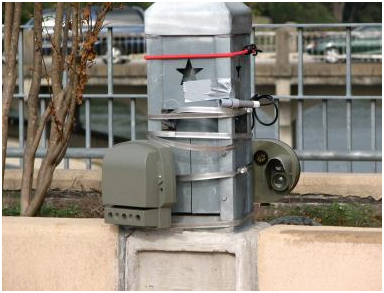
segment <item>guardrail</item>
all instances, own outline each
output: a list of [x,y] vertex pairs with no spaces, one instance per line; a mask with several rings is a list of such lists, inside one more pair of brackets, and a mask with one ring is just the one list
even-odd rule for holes
[[[376,100],[381,100],[382,96],[352,96],[352,73],[351,66],[352,56],[351,33],[352,29],[358,27],[365,27],[376,26],[379,24],[358,24],[287,24],[283,25],[273,24],[259,24],[253,25],[254,32],[259,29],[277,29],[283,27],[297,30],[297,44],[298,64],[297,77],[298,95],[276,96],[274,98],[279,100],[284,99],[297,100],[298,104],[297,115],[297,127],[296,131],[297,139],[297,143],[296,152],[301,160],[325,160],[323,168],[324,173],[328,171],[328,160],[343,160],[352,161],[356,160],[363,161],[381,161],[381,151],[376,150]],[[304,75],[303,66],[304,44],[303,36],[306,29],[313,29],[315,28],[332,28],[345,29],[346,45],[346,94],[343,96],[328,96],[304,95]],[[370,100],[371,142],[371,151],[352,151],[352,100]],[[328,145],[328,126],[327,122],[328,100],[345,100],[346,106],[346,119],[347,149],[344,151],[330,151]],[[322,123],[323,135],[322,147],[317,151],[304,150],[303,115],[304,102],[309,100],[318,100],[322,101]],[[275,133],[275,138],[279,138],[279,128],[277,125]],[[352,172],[352,163],[350,162],[348,171]],[[254,67],[254,61],[250,65]],[[375,171],[377,171],[377,167],[375,163]],[[254,68],[250,70],[254,73]],[[252,89],[255,89],[253,84]]]
[[[328,161],[349,161],[349,171],[352,172],[352,161],[381,161],[382,156],[380,151],[376,149],[376,100],[382,100],[382,96],[352,96],[351,45],[351,30],[355,27],[370,26],[379,24],[287,24],[281,25],[277,24],[261,25],[253,25],[253,32],[258,29],[292,28],[297,30],[297,39],[298,69],[297,73],[298,89],[298,95],[280,96],[274,96],[278,101],[285,100],[296,100],[298,104],[297,113],[297,126],[296,130],[297,142],[296,151],[300,160],[317,160],[324,161],[323,171],[328,172]],[[304,52],[303,43],[303,34],[305,30],[315,28],[337,28],[345,29],[346,43],[346,94],[342,96],[334,96],[304,95],[304,87],[303,56]],[[102,158],[106,148],[91,148],[91,133],[90,120],[91,112],[90,99],[106,99],[108,103],[108,147],[112,147],[114,143],[113,118],[113,99],[129,99],[131,108],[130,127],[132,140],[136,140],[136,103],[138,99],[146,99],[148,95],[126,94],[113,94],[113,60],[112,51],[113,27],[108,27],[107,36],[107,59],[108,88],[106,94],[84,94],[85,116],[85,148],[69,148],[64,159],[64,167],[69,168],[69,158],[86,158],[86,169],[92,169],[92,158]],[[352,100],[370,100],[371,151],[352,150]],[[346,105],[346,121],[347,147],[345,151],[335,151],[328,148],[328,104],[329,100],[344,100]],[[322,119],[323,135],[322,146],[317,150],[309,150],[304,148],[303,118],[304,101],[319,100],[322,104]],[[23,29],[21,29],[19,37],[18,60],[18,91],[14,96],[19,102],[19,148],[8,148],[7,157],[22,158],[24,143],[24,99],[26,95],[24,89],[23,54]],[[46,151],[46,134],[45,132],[36,156],[41,158]],[[40,107],[42,113],[45,108],[48,94],[40,94]],[[278,122],[274,128],[275,138],[280,138],[280,128]],[[251,57],[251,72],[255,74],[255,62]],[[254,78],[252,78],[252,94],[255,89]],[[250,37],[255,38],[255,33]]]
[[[293,35],[296,34],[298,26],[307,29],[303,35],[303,46],[307,52],[313,55],[319,55],[316,48],[319,44],[324,45],[328,42],[332,42],[338,45],[345,43],[345,32],[340,29],[345,28],[338,25],[315,27],[311,25],[291,25],[287,24],[283,26],[269,25],[259,24],[261,25],[254,25],[255,31],[255,42],[262,48],[264,53],[276,53],[276,46],[277,30],[281,28],[291,29],[290,33]],[[364,47],[357,48],[364,51],[375,50],[379,45],[381,48],[381,31],[377,28],[381,25],[375,24],[351,24],[352,29],[351,38],[357,42],[362,41],[364,42],[356,45]],[[297,52],[297,38],[292,38],[291,42],[288,44],[292,53]],[[345,55],[346,51],[344,46],[340,46],[338,49],[340,50],[340,54]],[[359,57],[359,54],[353,54],[357,57]]]

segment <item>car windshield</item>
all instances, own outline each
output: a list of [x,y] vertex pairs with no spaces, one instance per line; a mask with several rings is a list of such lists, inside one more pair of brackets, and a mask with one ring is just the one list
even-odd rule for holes
[[[138,10],[133,9],[128,7],[122,8],[117,8],[107,13],[104,22],[105,25],[116,26],[128,26],[143,25],[143,18]],[[43,13],[43,23],[44,27],[53,27],[55,23],[55,10],[44,10]],[[91,9],[92,13],[92,22],[95,20],[96,16],[97,7],[92,5]],[[26,26],[34,26],[34,18],[32,18],[25,23]]]
[[[55,19],[56,15],[55,10],[49,9],[45,10],[43,10],[43,16],[42,14],[43,22],[43,27],[50,28],[54,27],[55,23]],[[34,18],[32,18],[26,22],[25,25],[28,26],[33,26],[34,24]],[[65,18],[65,11],[64,13],[64,20]]]
[[143,20],[139,13],[135,10],[131,9],[116,9],[106,14],[105,21],[106,25],[117,26],[141,25],[143,24]]

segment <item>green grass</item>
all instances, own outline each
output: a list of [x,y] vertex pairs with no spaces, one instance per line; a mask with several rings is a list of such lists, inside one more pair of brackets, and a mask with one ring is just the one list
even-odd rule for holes
[[[57,217],[74,218],[79,217],[81,213],[81,209],[80,208],[76,206],[72,206],[67,208],[58,208],[53,206],[47,205],[43,205],[41,209],[37,214],[36,216],[45,217]],[[2,211],[2,216],[19,216],[20,214],[20,204],[18,200],[14,205],[3,206]]]
[[304,204],[291,206],[287,205],[274,206],[272,205],[263,207],[265,210],[263,218],[258,217],[258,221],[270,221],[278,217],[291,216],[297,216],[309,218],[325,226],[340,226],[363,227],[382,227],[382,217],[377,208],[375,209],[373,205],[369,204],[353,203],[339,203],[335,202],[330,204],[312,205]]
[[19,216],[20,214],[20,207],[18,206],[13,206],[9,207],[3,207],[2,210],[2,216]]

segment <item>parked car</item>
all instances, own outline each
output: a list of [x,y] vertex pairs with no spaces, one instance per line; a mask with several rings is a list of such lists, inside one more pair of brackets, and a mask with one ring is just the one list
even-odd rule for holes
[[[122,63],[126,61],[127,57],[131,54],[144,53],[145,49],[144,24],[144,13],[142,9],[138,7],[120,6],[107,13],[103,24],[103,28],[100,33],[98,41],[95,44],[95,50],[98,56],[102,56],[103,61],[107,63],[108,57],[106,56],[107,52],[107,35],[108,27],[113,27],[112,56],[113,63]],[[42,45],[43,55],[50,55],[52,51],[51,41],[51,37],[53,33],[53,29],[55,22],[55,10],[53,9],[43,10],[43,43]],[[96,18],[97,8],[96,6],[91,6],[91,18],[94,22]],[[33,30],[34,18],[31,18],[25,25],[26,29]],[[71,48],[71,42],[68,43],[68,48]]]
[[143,9],[136,7],[122,6],[124,7],[117,8],[108,13],[107,14],[104,23],[105,26],[100,34],[99,39],[95,45],[96,52],[101,55],[103,55],[103,60],[106,64],[108,59],[107,52],[107,37],[108,27],[112,27],[113,36],[112,47],[112,63],[124,63],[130,54],[139,54],[145,52],[144,16]]
[[[363,26],[353,29],[351,33],[351,51],[353,54],[353,58],[364,59],[381,59],[382,49],[382,25],[376,25],[374,26]],[[344,33],[339,35],[325,36],[317,39],[308,44],[306,48],[307,53],[313,55],[323,55],[325,62],[334,63],[346,59],[346,38]]]
[[[55,22],[55,19],[56,13],[54,9],[44,9],[42,14],[43,21],[42,25],[43,31],[42,35],[43,39],[42,46],[42,54],[45,55],[50,55],[52,50],[51,42],[51,38],[53,34]],[[31,18],[24,24],[25,30],[29,30],[32,31],[34,26],[34,18]],[[66,17],[65,12],[63,18],[65,19]],[[71,45],[69,44],[68,48]]]

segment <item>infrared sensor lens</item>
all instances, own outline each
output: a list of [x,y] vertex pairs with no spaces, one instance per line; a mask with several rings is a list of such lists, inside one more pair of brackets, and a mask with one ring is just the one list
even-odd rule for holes
[[274,174],[274,175],[272,178],[271,182],[273,189],[275,189],[277,191],[282,191],[286,189],[287,187],[287,178],[282,174]]

